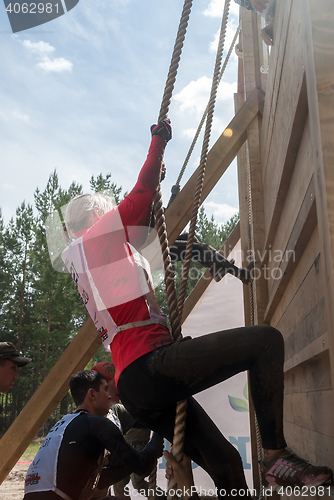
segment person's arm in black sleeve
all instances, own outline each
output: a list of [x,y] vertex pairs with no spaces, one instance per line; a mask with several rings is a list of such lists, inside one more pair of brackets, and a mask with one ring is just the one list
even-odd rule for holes
[[163,439],[155,433],[152,438],[142,452],[138,452],[127,443],[118,428],[106,418],[90,417],[90,431],[103,445],[117,461],[119,466],[126,466],[132,472],[145,477],[149,474],[154,466],[157,459],[162,455],[163,445]]

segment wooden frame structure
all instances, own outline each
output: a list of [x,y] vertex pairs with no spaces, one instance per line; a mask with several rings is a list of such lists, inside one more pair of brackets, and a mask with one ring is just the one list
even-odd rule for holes
[[[267,323],[280,329],[285,339],[285,432],[288,445],[301,456],[319,465],[325,464],[334,469],[334,306],[334,9],[334,0],[277,0],[273,46],[270,58],[268,78],[261,73],[263,47],[260,37],[260,17],[241,8],[242,28],[240,42],[242,57],[239,61],[238,93],[235,99],[236,115],[208,154],[203,201],[237,154],[238,170],[241,243],[246,265],[250,250],[255,263],[254,281],[250,287],[244,286],[246,324]],[[88,321],[10,428],[0,442],[0,481],[1,483],[66,392],[70,375],[84,366],[100,344],[92,322]],[[196,174],[194,174],[165,214],[170,243],[176,239],[189,220]],[[184,317],[190,312],[192,301],[197,300],[202,291],[198,289],[185,304]]]
[[[263,116],[254,120],[248,129],[248,141],[238,154],[241,242],[245,257],[250,249],[255,262],[255,271],[251,294],[253,298],[253,317],[255,324],[263,322],[278,328],[285,338],[285,388],[284,429],[288,446],[299,455],[317,465],[327,465],[334,469],[334,400],[333,395],[334,377],[334,189],[334,2],[330,0],[277,0],[274,31],[274,45],[271,51],[267,82],[260,72],[262,53],[262,42],[258,39],[259,19],[249,12],[243,11],[241,43],[243,57],[239,62],[239,76],[236,106],[245,99],[254,86],[262,88],[265,92]],[[250,307],[245,309],[246,324],[252,323]],[[249,305],[249,290],[245,289],[245,303]]]

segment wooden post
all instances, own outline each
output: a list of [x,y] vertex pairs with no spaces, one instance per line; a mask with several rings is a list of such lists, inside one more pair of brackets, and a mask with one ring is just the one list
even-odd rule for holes
[[[263,323],[264,315],[268,299],[267,286],[261,267],[262,265],[259,256],[264,246],[265,239],[263,201],[262,188],[262,175],[260,151],[261,117],[259,114],[248,128],[248,150],[246,153],[246,162],[249,166],[250,173],[251,199],[251,236],[253,251],[252,257],[256,268],[255,278],[253,283],[254,303],[254,323],[259,324]],[[256,86],[258,89],[261,85],[260,62],[259,19],[255,14],[244,9],[241,9],[242,21],[242,46],[243,60],[244,94],[246,99]]]
[[[244,260],[243,265],[247,265],[249,259],[254,261],[255,270],[258,270],[258,276],[254,274],[255,278],[249,286],[250,290],[245,291],[245,324],[257,324],[262,323],[267,302],[267,285],[265,281],[259,256],[264,244],[265,237],[264,232],[264,220],[262,186],[262,175],[260,150],[261,117],[259,113],[247,129],[247,142],[245,148],[241,150],[238,159],[238,171],[239,193],[242,249],[244,253]],[[240,65],[238,90],[239,96],[235,103],[239,106],[242,93],[246,100],[255,87],[261,89],[260,56],[260,45],[259,36],[260,20],[255,14],[245,9],[240,9],[242,26],[241,35],[241,46],[243,59]],[[250,399],[250,420],[254,487],[259,491],[260,487],[260,479],[258,467],[258,462],[261,445],[257,440],[255,410]]]

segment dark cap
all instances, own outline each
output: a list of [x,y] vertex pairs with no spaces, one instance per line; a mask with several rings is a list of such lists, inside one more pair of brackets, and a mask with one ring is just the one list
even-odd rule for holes
[[11,360],[16,363],[18,367],[20,367],[24,366],[33,360],[29,359],[31,358],[24,357],[19,354],[14,346],[11,342],[0,342],[0,360],[4,359],[8,359]]

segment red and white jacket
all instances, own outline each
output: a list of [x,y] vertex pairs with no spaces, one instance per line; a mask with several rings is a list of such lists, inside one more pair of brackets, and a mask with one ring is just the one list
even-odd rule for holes
[[110,346],[111,355],[116,368],[115,379],[116,384],[122,371],[136,359],[158,347],[172,343],[171,337],[167,329],[160,324],[157,316],[151,313],[149,304],[144,296],[150,291],[144,271],[147,266],[144,259],[134,251],[143,244],[147,236],[152,202],[159,182],[162,157],[166,142],[159,136],[153,136],[147,159],[141,170],[136,184],[132,190],[119,205],[108,212],[92,226],[76,234],[77,238],[63,251],[62,258],[73,279],[105,346]]

